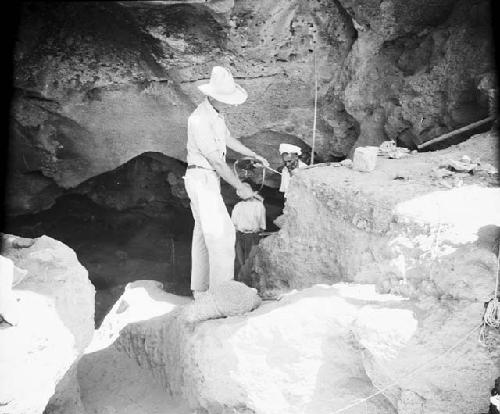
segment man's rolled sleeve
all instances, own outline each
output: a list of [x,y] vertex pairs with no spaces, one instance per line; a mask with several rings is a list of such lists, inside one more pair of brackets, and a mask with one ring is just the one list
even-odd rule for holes
[[189,121],[189,127],[195,144],[201,154],[205,156],[218,150],[215,139],[212,132],[206,122],[198,118],[190,118]]

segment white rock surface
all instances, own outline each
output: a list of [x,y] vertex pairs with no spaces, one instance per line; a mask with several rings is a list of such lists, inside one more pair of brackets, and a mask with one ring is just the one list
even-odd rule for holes
[[20,239],[13,236],[5,236],[3,255],[14,263],[16,267],[26,272],[22,279],[15,279],[11,294],[18,308],[18,324],[14,326],[2,326],[0,330],[0,391],[1,413],[18,414],[42,414],[50,399],[50,413],[77,413],[82,411],[76,383],[74,365],[93,336],[94,328],[94,288],[88,278],[86,269],[80,265],[74,252],[64,244],[48,237],[43,236],[28,243],[19,243]]
[[491,385],[500,373],[500,334],[492,332],[485,346],[478,341],[479,328],[482,314],[482,303],[474,302],[469,303],[450,301],[408,302],[406,309],[387,308],[382,310],[378,305],[365,306],[360,313],[354,325],[355,335],[364,349],[363,358],[366,371],[378,389],[393,383],[398,384],[383,393],[399,408],[398,414],[479,413],[488,412],[488,401]]
[[14,278],[14,263],[6,257],[0,256],[0,315],[4,321],[11,325],[16,325],[18,317],[17,313],[17,302],[12,291],[12,287]]
[[[159,379],[159,369],[150,365],[147,361],[139,358],[131,358],[121,348],[119,338],[128,331],[128,325],[136,323],[148,323],[160,317],[166,317],[181,305],[191,303],[191,299],[177,296],[163,292],[161,282],[140,280],[127,285],[123,294],[106,316],[78,365],[78,379],[82,401],[87,413],[114,414],[192,414],[183,399],[169,394]],[[144,338],[143,347],[159,355],[166,352],[156,343]]]
[[498,335],[491,334],[487,346],[478,343],[476,328],[481,316],[482,303],[472,302],[465,306],[452,300],[414,302],[398,296],[376,294],[374,285],[358,285],[352,284],[320,285],[287,295],[278,302],[266,302],[258,309],[246,315],[206,321],[193,325],[185,320],[184,304],[190,301],[161,292],[156,282],[142,282],[130,286],[104,321],[100,331],[104,347],[109,339],[115,349],[126,353],[142,367],[146,367],[175,400],[187,401],[191,409],[201,413],[310,414],[332,413],[389,386],[382,394],[343,412],[356,412],[413,414],[418,413],[433,414],[449,412],[477,413],[487,411],[490,385],[499,374],[499,348]]
[[184,305],[190,300],[163,293],[156,282],[140,281],[129,287],[104,321],[99,333],[102,348],[112,344],[114,351],[126,354],[149,371],[174,400],[186,401],[196,413],[331,414],[384,388],[384,393],[350,408],[345,413],[368,413],[432,414],[452,412],[475,413],[487,411],[491,383],[499,374],[499,337],[492,334],[486,347],[478,343],[476,324],[480,319],[482,303],[473,301],[465,307],[453,300],[414,302],[398,296],[376,294],[374,285],[341,284],[317,286],[287,295],[279,301],[265,303],[258,309],[246,315],[206,321],[193,325],[185,320]]
[[370,146],[365,147],[359,147],[355,149],[353,159],[353,169],[364,172],[370,172],[374,170],[376,166],[377,161],[378,147]]

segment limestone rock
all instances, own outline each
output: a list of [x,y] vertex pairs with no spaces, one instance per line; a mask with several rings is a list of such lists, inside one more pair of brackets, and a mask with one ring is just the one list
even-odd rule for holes
[[360,26],[364,27],[368,27],[374,32],[388,40],[410,33],[417,33],[429,27],[440,23],[447,18],[452,9],[455,2],[454,0],[447,0],[439,2],[435,2],[431,0],[417,1],[419,0],[412,0],[402,3],[392,0],[388,0],[381,2],[373,0],[358,1],[354,0],[340,0],[343,7],[350,12],[351,17],[357,21]]
[[489,346],[483,347],[470,332],[476,327],[482,306],[480,302],[458,303],[453,300],[414,302],[399,296],[375,293],[375,285],[338,284],[317,286],[285,295],[280,301],[264,303],[260,308],[246,315],[206,321],[195,325],[187,323],[183,309],[188,301],[162,292],[156,283],[141,281],[129,286],[103,323],[99,333],[102,339],[101,348],[112,342],[114,349],[127,354],[141,366],[148,367],[159,382],[173,397],[186,400],[192,409],[205,413],[329,413],[345,407],[382,389],[383,393],[356,407],[374,413],[429,413],[448,412],[450,408],[456,412],[483,412],[487,409],[490,384],[498,376],[499,334],[493,334]]
[[0,335],[0,369],[2,373],[0,383],[0,400],[3,404],[2,411],[11,414],[42,414],[50,399],[51,413],[82,413],[76,386],[74,365],[90,342],[94,331],[94,288],[88,279],[87,272],[79,263],[75,254],[71,249],[56,240],[43,236],[27,244],[13,235],[5,235],[4,240],[4,248],[3,255],[26,273],[23,278],[15,278],[11,294],[15,301],[18,313],[17,325],[10,327],[1,326]]
[[[382,309],[377,305],[364,307],[355,323],[354,333],[365,350],[363,354],[365,370],[376,387],[380,389],[394,382],[398,384],[383,392],[398,409],[399,414],[454,412],[486,412],[489,386],[498,373],[500,335],[496,332],[492,332],[486,347],[477,340],[482,311],[482,303],[463,301],[447,300],[443,302],[434,301],[410,302],[407,309],[414,309],[413,318],[406,319],[403,309]],[[411,337],[405,336],[415,328]]]
[[[400,325],[405,313],[393,310],[364,307],[355,323],[354,334],[364,349],[364,365],[368,375],[379,389],[395,381],[398,389],[385,393],[400,413],[485,412],[484,399],[486,390],[499,371],[498,332],[492,330],[486,347],[477,343],[478,325],[483,311],[483,303],[493,296],[496,277],[496,257],[500,232],[500,191],[474,176],[464,177],[464,186],[446,191],[437,188],[429,174],[442,159],[459,158],[465,153],[474,159],[480,154],[495,154],[498,142],[494,134],[482,134],[465,143],[434,154],[415,154],[406,159],[379,159],[377,169],[369,174],[354,173],[348,169],[320,167],[300,172],[296,177],[288,197],[284,215],[280,219],[280,231],[261,242],[253,264],[253,276],[260,281],[260,291],[274,293],[298,289],[321,282],[352,281],[377,284],[377,291],[402,295],[408,299],[408,309],[416,309],[417,331],[411,339],[403,336],[414,322],[410,319]],[[406,378],[411,369],[425,365],[463,339],[464,346],[451,351],[444,358]],[[408,181],[394,180],[394,174],[403,169],[413,178]],[[456,373],[450,374],[458,363],[461,367]],[[390,333],[395,335],[394,341],[388,339]]]
[[[160,282],[149,280],[138,280],[127,285],[121,296],[116,300],[112,309],[106,316],[78,364],[78,383],[83,405],[87,413],[151,413],[191,414],[183,401],[174,398],[162,387],[158,367],[150,366],[143,358],[131,359],[123,350],[118,339],[126,332],[128,326],[138,323],[152,323],[159,318],[174,312],[177,308],[191,302],[190,298],[179,297],[165,292]],[[159,354],[164,352],[156,341],[149,342],[144,339],[142,346]],[[168,338],[170,333],[164,332]]]
[[354,146],[378,145],[387,138],[412,148],[421,143],[457,128],[484,118],[488,115],[488,98],[478,91],[481,77],[492,70],[490,10],[488,1],[478,1],[473,4],[467,1],[415,2],[398,3],[394,1],[340,1],[350,16],[365,27],[354,44],[345,65],[349,78],[344,87],[343,101],[347,112],[360,124],[360,134]]
[[[328,413],[374,391],[363,369],[361,356],[350,332],[350,325],[355,319],[359,306],[347,296],[356,296],[356,287],[348,293],[349,288],[319,287],[273,303],[268,303],[246,315],[207,321],[193,326],[186,321],[181,300],[159,291],[158,287],[141,283],[129,288],[104,321],[100,330],[103,339],[110,337],[116,348],[127,354],[141,365],[148,367],[173,397],[186,400],[191,408],[207,413],[253,412],[257,413]],[[394,408],[381,396],[367,403],[371,413],[395,413]],[[372,297],[373,287],[365,290],[360,297]],[[123,300],[130,305],[123,307]],[[127,299],[133,295],[137,300]]]
[[[432,286],[439,287],[433,296],[449,294],[484,301],[488,300],[494,281],[494,240],[500,221],[496,207],[500,202],[498,189],[479,176],[464,177],[464,186],[443,192],[432,176],[432,170],[443,160],[458,158],[465,152],[473,159],[480,154],[490,154],[484,162],[498,163],[494,159],[498,142],[495,134],[476,135],[471,141],[440,152],[413,155],[409,158],[387,159],[379,157],[376,170],[368,174],[357,173],[345,168],[319,167],[297,172],[283,214],[280,218],[280,231],[261,241],[253,265],[253,273],[268,290],[285,290],[304,287],[316,283],[344,280],[377,283],[382,290],[414,295],[426,295],[433,290]],[[412,180],[394,180],[395,174],[403,170]],[[458,280],[463,281],[463,287],[456,285]]]
[[370,172],[374,170],[376,166],[378,149],[379,148],[371,146],[372,147],[360,147],[356,148],[354,152],[353,163],[353,169],[358,171],[365,172]]

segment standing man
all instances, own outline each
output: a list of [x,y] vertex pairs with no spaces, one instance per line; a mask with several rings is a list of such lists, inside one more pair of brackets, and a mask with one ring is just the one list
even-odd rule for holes
[[246,156],[254,157],[262,162],[265,166],[270,166],[266,160],[252,151],[230,135],[222,115],[229,106],[242,104],[247,98],[247,92],[235,82],[230,72],[223,67],[215,66],[212,71],[209,83],[197,87],[207,96],[191,115],[188,120],[187,160],[188,165],[185,177],[185,186],[191,202],[191,207],[195,222],[192,243],[191,289],[196,300],[200,293],[221,282],[234,279],[235,229],[222,198],[220,191],[220,177],[236,189],[237,196],[245,200],[255,195],[249,184],[241,182],[225,162],[226,146]]

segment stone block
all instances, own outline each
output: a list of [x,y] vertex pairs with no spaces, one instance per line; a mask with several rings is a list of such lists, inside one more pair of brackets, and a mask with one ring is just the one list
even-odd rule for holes
[[364,172],[369,172],[374,170],[376,166],[378,150],[378,147],[372,146],[368,146],[366,147],[360,147],[356,148],[354,152],[353,163],[353,169]]

